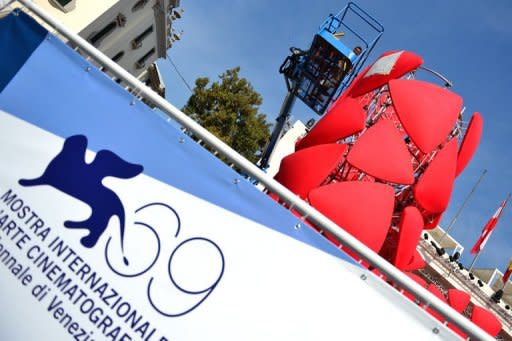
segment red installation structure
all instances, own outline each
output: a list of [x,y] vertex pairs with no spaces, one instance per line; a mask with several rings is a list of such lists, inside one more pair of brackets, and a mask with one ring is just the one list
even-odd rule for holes
[[[411,272],[425,267],[425,262],[416,249],[422,230],[435,228],[448,205],[455,179],[466,167],[476,150],[482,133],[483,121],[480,113],[474,113],[467,127],[462,120],[463,102],[460,96],[444,87],[415,79],[415,71],[424,63],[420,56],[408,51],[391,51],[384,54],[375,62],[360,73],[345,92],[333,103],[325,115],[296,145],[296,151],[283,159],[275,179],[295,193],[359,240],[413,278],[421,279]],[[437,287],[421,282],[426,288],[462,313],[469,304],[468,293],[451,291],[447,298]],[[494,315],[481,312],[483,308],[474,306],[472,320],[493,336],[499,333],[501,325]],[[340,245],[333,237],[321,231],[331,242]],[[429,310],[437,318],[442,318]]]

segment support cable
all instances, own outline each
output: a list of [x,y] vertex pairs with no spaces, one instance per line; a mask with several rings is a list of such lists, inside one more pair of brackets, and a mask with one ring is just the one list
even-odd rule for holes
[[186,80],[182,74],[179,70],[177,66],[172,60],[168,54],[166,52],[166,60],[168,60],[171,64],[173,67],[175,71],[181,79],[190,92],[193,93],[193,90]]

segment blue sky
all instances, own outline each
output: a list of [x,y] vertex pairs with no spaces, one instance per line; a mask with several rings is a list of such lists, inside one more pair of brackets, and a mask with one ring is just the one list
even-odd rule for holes
[[[378,1],[362,0],[357,3],[380,21],[385,28],[385,33],[369,60],[373,60],[383,51],[401,49],[413,51],[424,57],[425,65],[445,74],[454,84],[453,90],[462,96],[466,107],[465,118],[469,119],[471,112],[480,111],[484,117],[484,133],[478,152],[464,173],[457,179],[450,206],[441,224],[447,225],[485,167],[488,172],[455,226],[452,234],[467,248],[462,262],[468,266],[472,258],[468,251],[478,237],[482,228],[512,187],[512,162],[509,142],[512,131],[512,112],[510,104],[512,89],[511,55],[512,51],[512,26],[508,23],[512,13],[512,2],[508,0],[482,1],[443,1],[439,0],[421,1]],[[262,96],[264,101],[261,110],[273,122],[286,92],[284,80],[277,70],[287,54],[290,46],[307,48],[319,26],[328,14],[338,12],[346,3],[332,0],[306,1],[233,0],[227,1],[183,0],[184,17],[175,23],[175,29],[184,31],[182,39],[169,50],[169,54],[191,87],[197,77],[206,76],[214,79],[228,68],[240,66],[242,75],[248,79]],[[510,203],[477,263],[479,267],[500,267],[503,271],[512,255],[512,203]],[[167,85],[167,99],[179,108],[185,104],[190,93],[167,61],[161,61],[160,65]],[[304,121],[312,117],[319,118],[299,103],[293,110],[293,117]]]

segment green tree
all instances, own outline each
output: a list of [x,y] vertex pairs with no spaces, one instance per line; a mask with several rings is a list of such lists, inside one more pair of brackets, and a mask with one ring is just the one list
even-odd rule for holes
[[248,80],[239,76],[240,66],[229,70],[219,76],[219,81],[211,83],[208,78],[198,78],[195,83],[195,87],[192,94],[187,103],[181,110],[253,163],[258,160],[270,136],[269,125],[266,121],[266,116],[258,111],[262,101],[262,96],[256,92]]

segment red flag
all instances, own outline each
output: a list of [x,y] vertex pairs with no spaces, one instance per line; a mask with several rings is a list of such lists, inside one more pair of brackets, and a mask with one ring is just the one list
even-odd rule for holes
[[483,249],[485,245],[496,225],[501,215],[510,195],[503,201],[500,206],[491,218],[487,223],[482,231],[481,235],[471,250],[471,255],[479,252]]
[[505,285],[506,283],[510,277],[510,276],[512,273],[512,258],[509,263],[508,267],[505,273],[502,278],[502,281]]

